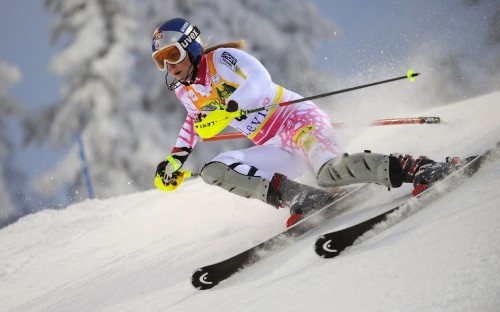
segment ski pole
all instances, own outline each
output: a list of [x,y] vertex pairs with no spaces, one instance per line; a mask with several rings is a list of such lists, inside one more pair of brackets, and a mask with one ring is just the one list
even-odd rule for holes
[[194,124],[196,132],[204,139],[210,138],[221,132],[225,128],[227,127],[232,119],[249,114],[280,107],[299,103],[351,91],[400,80],[407,79],[413,81],[419,74],[409,70],[406,75],[376,82],[339,90],[325,93],[303,98],[260,107],[248,110],[239,110],[234,112],[230,112],[223,110],[215,110],[202,120]]
[[[379,119],[372,121],[370,125],[373,126],[398,125],[407,124],[438,124],[441,122],[440,117],[407,117],[405,118],[399,118]],[[207,142],[225,140],[246,138],[245,134],[238,132],[232,132],[226,133],[218,134],[212,137],[204,139],[202,140]],[[346,123],[332,123],[332,126],[337,129],[346,127]]]
[[[284,106],[290,105],[307,101],[325,97],[343,93],[352,91],[373,86],[387,83],[399,80],[408,79],[413,82],[420,73],[415,73],[411,70],[407,71],[407,75],[394,78],[371,83],[349,88],[339,90],[325,93],[300,99],[284,102],[268,106],[264,109],[273,107]],[[247,114],[251,112],[253,114],[254,110],[249,110],[244,112]],[[263,110],[261,107],[260,108],[254,109],[259,111]]]

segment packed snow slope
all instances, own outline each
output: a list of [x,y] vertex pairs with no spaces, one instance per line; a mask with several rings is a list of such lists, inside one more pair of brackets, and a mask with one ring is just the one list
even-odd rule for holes
[[[219,261],[262,241],[282,230],[288,214],[287,210],[275,210],[258,201],[239,198],[195,179],[185,182],[176,192],[166,193],[154,190],[105,200],[95,200],[73,205],[63,210],[47,210],[25,217],[0,231],[0,311],[7,311],[275,311],[500,311],[500,160],[483,168],[454,191],[383,232],[349,249],[338,258],[327,260],[314,255],[312,246],[314,239],[323,232],[342,227],[373,215],[382,208],[368,205],[356,207],[308,234],[296,243],[230,278],[211,290],[199,291],[190,285],[190,274],[198,267]],[[449,155],[469,155],[482,152],[500,140],[500,92],[415,114],[440,116],[446,122],[439,125],[410,125],[375,127],[358,130],[346,146],[348,153],[367,149],[387,153],[397,151],[416,155],[425,154],[439,160]],[[368,201],[386,200],[401,193],[376,186],[378,192]]]

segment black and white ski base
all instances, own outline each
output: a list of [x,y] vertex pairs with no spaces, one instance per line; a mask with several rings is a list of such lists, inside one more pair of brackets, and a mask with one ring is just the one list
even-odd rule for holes
[[416,210],[429,204],[433,201],[452,191],[467,177],[469,177],[476,173],[481,166],[489,161],[492,161],[500,157],[500,142],[496,148],[492,149],[477,157],[459,169],[412,199],[389,210],[369,219],[343,229],[324,234],[317,239],[314,245],[315,252],[320,256],[324,258],[334,258],[347,248],[351,246],[363,235],[374,228],[378,224],[387,220],[393,213],[402,212],[402,216],[397,221],[403,220],[405,216],[411,215],[410,211],[403,213],[405,209],[410,210]]
[[352,201],[360,199],[360,196],[352,196],[362,194],[367,189],[367,185],[359,187],[348,188],[338,193],[336,199],[331,203],[301,220],[301,221],[277,235],[232,257],[217,263],[199,268],[192,274],[191,281],[194,287],[200,290],[204,290],[212,288],[242,269],[249,266],[289,245],[298,239],[304,234],[337,215],[353,205]]

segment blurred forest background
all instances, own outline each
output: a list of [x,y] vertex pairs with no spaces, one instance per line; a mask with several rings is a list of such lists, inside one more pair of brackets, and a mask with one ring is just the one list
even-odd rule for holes
[[[43,1],[3,1],[0,5],[2,50],[0,56],[0,228],[22,216],[45,208],[58,209],[88,198],[80,151],[84,148],[95,197],[100,199],[154,188],[152,182],[156,164],[169,154],[185,116],[185,110],[165,85],[164,76],[151,61],[151,37],[155,28],[165,20],[175,17],[184,17],[200,28],[202,41],[208,46],[227,41],[242,39],[246,40],[246,49],[264,64],[278,84],[307,96],[403,75],[410,67],[423,74],[418,83],[379,88],[317,101],[335,120],[361,125],[373,118],[387,118],[479,95],[500,89],[500,3],[496,0],[458,0],[401,2],[396,0],[364,1],[278,0],[270,1],[234,0],[47,0]],[[204,163],[221,151],[250,146],[246,139],[214,143],[200,142],[186,165],[188,169],[199,170]],[[36,71],[48,71],[45,75]]]

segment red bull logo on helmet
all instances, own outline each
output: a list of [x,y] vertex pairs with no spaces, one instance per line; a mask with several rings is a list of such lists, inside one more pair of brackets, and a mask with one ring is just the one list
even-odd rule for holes
[[158,29],[154,32],[153,37],[153,43],[154,51],[158,50],[160,45],[159,44],[159,39],[160,41],[163,37],[163,33],[162,30]]

